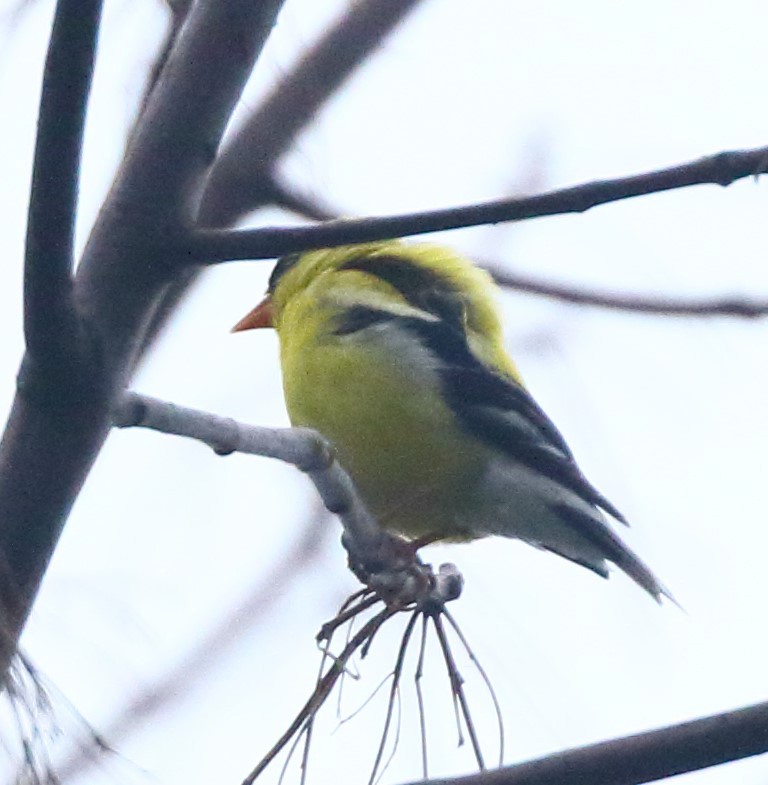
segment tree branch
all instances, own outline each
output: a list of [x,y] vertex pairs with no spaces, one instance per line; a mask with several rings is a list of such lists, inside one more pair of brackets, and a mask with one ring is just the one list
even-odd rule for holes
[[751,150],[724,152],[672,167],[629,177],[597,181],[533,196],[496,200],[480,204],[390,216],[334,220],[302,227],[269,227],[247,230],[196,230],[187,238],[181,238],[181,246],[168,251],[190,264],[211,264],[229,261],[266,258],[318,248],[380,240],[487,224],[524,220],[552,215],[584,212],[596,206],[638,196],[702,184],[730,185],[735,180],[768,172],[768,146]]
[[547,282],[507,272],[491,262],[479,262],[480,266],[489,272],[500,287],[550,298],[578,305],[593,306],[614,310],[655,315],[686,316],[729,316],[747,318],[758,318],[768,314],[768,301],[751,300],[739,297],[694,299],[688,298],[673,298],[666,296],[652,297],[636,295],[625,295],[598,292],[568,285]]
[[577,748],[516,765],[465,777],[432,779],[429,785],[585,785],[638,785],[768,752],[768,702],[623,738]]
[[[737,296],[696,299],[688,298],[675,298],[664,295],[650,296],[619,294],[600,292],[568,284],[553,283],[506,271],[497,263],[485,260],[475,259],[476,264],[489,272],[500,287],[584,306],[592,306],[614,310],[652,315],[687,316],[726,316],[750,319],[768,315],[768,301],[753,300]],[[287,192],[280,203],[287,209],[292,209],[302,216],[318,221],[338,220],[339,211],[332,210],[307,194],[295,194]]]
[[117,428],[142,427],[166,433],[195,439],[209,445],[217,454],[224,455],[236,452],[274,458],[291,464],[308,475],[316,487],[326,508],[340,517],[346,533],[363,547],[369,543],[376,547],[381,539],[381,530],[361,500],[349,476],[336,460],[332,446],[317,432],[306,428],[268,428],[241,424],[231,419],[184,407],[134,393],[127,393],[115,411],[114,423]]
[[[430,781],[447,785],[550,785],[636,785],[758,754],[768,751],[768,702],[754,706],[620,739],[574,749],[522,764],[463,778]],[[339,514],[350,537],[376,537],[377,525],[366,511],[348,477],[331,456],[329,446],[319,435],[308,429],[270,429],[243,425],[230,420],[131,393],[126,396],[115,415],[117,427],[139,426],[198,439],[222,454],[236,451],[273,457],[291,463],[309,474],[321,494],[328,509]],[[458,580],[453,573],[449,580]]]
[[233,420],[128,392],[114,412],[115,427],[145,427],[165,433],[193,438],[210,446],[219,454],[238,452],[275,458],[291,464],[309,475],[327,509],[338,516],[344,529],[342,542],[349,556],[349,566],[357,578],[389,605],[403,607],[427,599],[446,601],[457,598],[461,593],[463,578],[454,565],[442,565],[436,574],[416,556],[420,541],[409,542],[382,530],[361,499],[351,479],[335,458],[332,446],[317,432],[306,428],[275,429],[244,425]]
[[[74,467],[79,462],[54,435],[62,429],[61,410],[92,398],[89,393],[100,386],[88,378],[88,364],[98,361],[85,337],[73,297],[72,282],[74,233],[83,132],[102,8],[101,0],[59,0],[56,8],[43,77],[27,227],[24,280],[24,324],[27,352],[18,379],[19,394],[13,411],[32,405],[27,429],[12,416],[0,446],[0,681],[2,685],[29,607],[30,586],[36,586],[51,554],[47,541],[56,534],[38,532],[31,506],[44,516],[49,512],[46,495],[55,496],[59,488],[55,477],[41,494],[38,470],[26,474],[24,470],[41,462],[70,461]],[[52,437],[54,441],[49,451],[44,446]],[[34,554],[40,544],[42,553]]]
[[[421,0],[361,0],[349,5],[345,12],[299,60],[297,64],[280,80],[218,154],[204,192],[197,220],[199,225],[221,227],[233,225],[246,214],[271,203],[292,211],[308,207],[309,203],[278,182],[275,170],[279,159],[289,148],[299,133],[311,123],[320,109],[401,20]],[[203,271],[192,266],[178,277],[164,294],[148,328],[139,356],[143,356],[154,342],[168,320]],[[327,220],[330,216],[321,210],[310,213],[315,220]]]
[[274,167],[302,130],[306,128],[329,99],[370,55],[403,18],[421,0],[363,0],[349,5],[345,12],[300,59],[285,77],[280,80],[222,151],[215,163],[204,194],[198,221],[200,225],[221,227],[234,224],[247,213],[273,201]]
[[0,552],[6,568],[0,576],[0,617],[5,625],[0,643],[0,680],[4,674],[67,515],[109,431],[113,404],[129,377],[148,322],[162,292],[179,272],[163,258],[161,238],[181,235],[192,222],[207,170],[236,100],[273,25],[282,0],[199,0],[194,6],[134,132],[123,163],[90,238],[74,282],[74,299],[89,339],[100,346],[103,365],[92,369],[88,380],[99,393],[89,398],[35,401],[19,389],[0,448]]
[[167,6],[170,17],[169,24],[159,50],[148,72],[143,94],[139,104],[139,116],[147,106],[149,97],[160,79],[161,75],[176,44],[183,26],[191,8],[192,0],[166,0],[165,5]]
[[[98,737],[108,741],[110,749],[138,728],[145,727],[147,722],[175,703],[189,696],[210,669],[218,664],[244,635],[251,631],[260,618],[273,609],[278,599],[284,596],[294,581],[319,558],[328,533],[328,516],[318,504],[318,509],[307,522],[296,540],[266,575],[261,576],[236,606],[228,610],[206,634],[172,668],[149,684],[143,684],[116,710]],[[58,782],[69,782],[92,765],[100,763],[102,759],[89,747],[77,746],[53,766]]]
[[73,247],[82,141],[102,8],[102,0],[59,0],[56,8],[43,76],[27,226],[24,280],[24,326],[27,349],[42,376],[50,376],[38,383],[61,387],[64,366],[83,351],[80,328],[72,293]]

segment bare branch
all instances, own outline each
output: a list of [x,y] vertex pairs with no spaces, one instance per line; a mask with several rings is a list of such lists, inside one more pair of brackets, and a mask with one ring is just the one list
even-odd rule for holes
[[428,756],[427,733],[426,714],[424,696],[421,681],[423,677],[426,648],[426,639],[429,619],[428,615],[423,613],[419,652],[416,670],[414,676],[414,682],[417,699],[422,763],[422,775],[425,780],[429,778],[428,767]]
[[379,771],[389,733],[395,701],[398,694],[399,686],[402,675],[405,657],[413,630],[421,613],[420,609],[413,611],[404,631],[393,670],[387,709],[385,715],[385,721],[376,755],[369,779],[368,785],[373,785],[377,780],[377,776],[384,773]]
[[591,785],[637,785],[768,752],[768,702],[640,734],[573,749],[520,764],[474,775],[449,779],[442,778],[430,780],[432,785],[582,785],[587,782]]
[[584,212],[595,206],[638,196],[702,184],[729,185],[736,180],[765,173],[768,168],[768,146],[752,150],[724,152],[673,167],[624,178],[597,181],[533,196],[496,200],[480,204],[400,215],[337,220],[300,227],[268,227],[246,230],[195,230],[176,250],[168,249],[188,264],[211,264],[237,260],[273,258],[280,255],[318,248],[380,240],[474,226],[524,220],[551,215]]
[[245,425],[230,419],[191,409],[133,393],[128,393],[115,413],[114,422],[117,427],[145,427],[165,433],[193,438],[210,446],[220,455],[238,452],[274,458],[290,463],[309,475],[329,511],[338,515],[350,537],[360,543],[378,543],[381,537],[381,530],[359,497],[349,476],[335,459],[332,447],[319,433],[305,428],[285,428],[279,429]]
[[[168,233],[176,236],[184,227],[191,226],[197,213],[201,190],[227,123],[256,57],[264,45],[284,0],[263,0],[257,3],[242,0],[212,1],[194,5],[151,95],[134,140],[127,153],[125,164],[109,198],[123,209],[123,223],[144,229],[153,243]],[[140,204],[136,198],[137,191],[147,197]],[[163,177],[158,176],[158,166],[162,167]]]
[[671,298],[667,296],[652,297],[636,295],[625,295],[598,292],[574,286],[547,282],[508,272],[493,263],[481,261],[480,265],[490,272],[497,284],[504,288],[547,297],[578,305],[593,306],[614,310],[656,315],[683,316],[728,316],[746,318],[758,318],[768,314],[768,301],[751,300],[739,297],[694,299],[688,298]]
[[[392,681],[382,734],[369,781],[372,785],[388,766],[389,761],[381,768],[381,763],[390,728],[395,700],[399,698],[399,686],[403,670],[405,656],[412,633],[419,616],[438,618],[445,610],[445,604],[458,598],[460,592],[455,585],[456,569],[453,565],[442,565],[437,576],[429,570],[431,580],[420,593],[415,593],[401,602],[389,602],[369,585],[346,600],[335,617],[322,626],[317,638],[323,652],[319,675],[314,691],[285,732],[245,779],[242,785],[251,785],[255,780],[287,745],[292,744],[280,778],[281,782],[291,756],[301,737],[305,736],[306,740],[301,767],[304,782],[311,735],[316,715],[346,671],[351,657],[358,652],[362,658],[366,657],[378,632],[389,619],[400,612],[410,612],[411,616],[402,637],[395,665],[391,673]],[[330,648],[333,636],[340,626],[357,618],[379,602],[384,602],[385,607],[368,620],[353,637],[349,637],[345,646],[339,655],[331,655]],[[325,671],[325,663],[330,658],[332,665]]]
[[[432,621],[434,625],[448,674],[454,703],[461,712],[460,716],[463,720],[469,734],[476,762],[480,770],[486,769],[480,745],[463,686],[464,680],[457,667],[442,621],[442,613],[432,615]],[[463,743],[461,728],[461,721],[457,716],[459,731],[459,744]]]
[[88,379],[94,395],[38,401],[19,389],[0,448],[0,547],[10,572],[2,577],[1,601],[5,602],[8,586],[19,595],[16,605],[2,608],[8,632],[0,640],[0,675],[6,671],[18,637],[72,505],[110,429],[112,407],[130,375],[146,326],[160,296],[177,272],[164,258],[159,239],[180,235],[193,220],[206,172],[233,107],[274,22],[282,0],[201,0],[195,4],[134,133],[117,179],[100,213],[75,278],[74,298],[89,339],[99,347],[103,365],[89,369]]
[[[652,296],[606,293],[567,284],[553,283],[506,271],[499,263],[475,258],[475,263],[490,272],[497,284],[504,288],[554,299],[573,304],[654,315],[685,316],[727,316],[751,319],[768,315],[768,300],[754,300],[737,296],[696,299],[688,298],[675,298],[664,295]],[[300,215],[319,221],[338,220],[339,210],[333,210],[307,194],[298,194],[288,191],[280,204],[287,209],[292,209]]]
[[397,609],[385,607],[365,624],[347,644],[341,653],[333,659],[331,666],[318,682],[315,690],[290,726],[270,750],[250,773],[244,779],[242,785],[252,785],[259,776],[296,734],[302,735],[311,724],[318,710],[322,706],[340,677],[344,672],[350,659],[376,632],[382,624],[397,613]]
[[318,432],[305,428],[288,428],[278,429],[244,425],[233,420],[128,392],[114,412],[114,424],[118,427],[145,427],[165,433],[193,438],[210,446],[219,454],[226,455],[235,451],[275,458],[290,463],[309,475],[327,509],[338,516],[344,528],[342,542],[349,555],[349,566],[358,579],[389,605],[402,607],[416,601],[423,602],[425,595],[440,603],[460,597],[464,579],[454,565],[444,563],[436,574],[419,559],[416,552],[423,543],[406,541],[382,530],[358,494],[351,479],[335,458],[332,446]]
[[82,142],[103,0],[58,0],[43,76],[26,237],[24,290],[24,325],[27,348],[43,379],[40,384],[48,383],[62,395],[63,369],[85,348],[81,345],[79,324],[72,295],[73,246]]
[[139,116],[148,103],[149,97],[160,78],[176,43],[183,25],[191,8],[192,0],[166,0],[170,16],[170,22],[159,51],[149,71],[143,94],[140,102]]
[[233,224],[245,214],[273,201],[272,184],[275,164],[287,151],[300,132],[305,129],[329,99],[403,18],[421,0],[364,0],[350,4],[345,12],[301,58],[294,68],[280,81],[239,130],[218,157],[211,173],[201,206],[199,224],[219,227]]
[[[114,713],[112,720],[108,722],[100,736],[108,739],[113,746],[137,728],[145,726],[146,722],[175,701],[187,697],[203,677],[262,616],[273,607],[277,598],[283,595],[288,586],[308,568],[322,552],[322,545],[330,529],[327,516],[321,508],[303,528],[296,541],[279,561],[247,593],[243,601],[229,611],[185,656],[172,670],[149,685],[145,685]],[[59,781],[66,782],[91,764],[99,761],[88,750],[77,749],[53,768]]]
[[272,204],[302,217],[317,221],[326,221],[335,219],[338,215],[319,199],[306,193],[302,193],[276,180],[273,184],[272,197]]
[[[311,123],[319,110],[419,0],[362,0],[351,4],[343,15],[275,86],[218,155],[204,192],[198,216],[198,223],[206,226],[225,227],[233,224],[244,215],[270,203],[321,220],[328,220],[332,215],[278,181],[275,169],[279,159],[289,148],[299,133]],[[203,271],[192,266],[178,277],[164,293],[148,327],[138,357],[143,356],[159,335],[169,318]]]
[[[143,358],[154,343],[168,321],[195,282],[202,271],[199,266],[184,268],[164,292],[161,300],[153,314],[138,354],[139,358]],[[318,199],[292,189],[276,181],[264,186],[265,193],[269,192],[271,202],[276,206],[298,215],[320,221],[333,219],[336,215]]]
[[487,673],[475,654],[469,643],[458,624],[446,607],[442,614],[447,620],[459,639],[467,655],[474,665],[477,670],[487,689],[491,699],[496,717],[498,729],[499,743],[499,766],[503,765],[504,755],[504,737],[505,733],[504,728],[503,716],[496,692],[490,679]]

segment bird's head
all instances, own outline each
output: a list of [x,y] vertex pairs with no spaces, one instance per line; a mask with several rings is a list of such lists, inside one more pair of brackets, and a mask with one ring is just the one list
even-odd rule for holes
[[270,276],[266,297],[234,326],[233,331],[270,327],[280,329],[282,317],[290,305],[299,300],[316,305],[329,299],[344,304],[361,304],[400,315],[442,320],[455,324],[457,328],[495,340],[500,339],[500,326],[493,295],[493,285],[489,275],[446,248],[428,244],[408,244],[395,240],[309,251],[280,258]]

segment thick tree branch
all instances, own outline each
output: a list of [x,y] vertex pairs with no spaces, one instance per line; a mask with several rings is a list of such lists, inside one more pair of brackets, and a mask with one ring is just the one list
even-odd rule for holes
[[585,785],[638,785],[768,752],[768,702],[757,705],[619,739],[573,749],[524,763],[465,777],[429,780],[431,785]]
[[47,374],[52,385],[61,385],[64,367],[85,348],[81,344],[80,326],[72,295],[73,248],[80,164],[87,103],[90,90],[103,0],[59,0],[56,8],[43,77],[27,224],[24,281],[24,326],[27,349],[41,376]]
[[134,132],[122,166],[90,238],[73,284],[76,306],[91,340],[102,348],[103,366],[91,369],[90,381],[100,394],[85,399],[41,402],[19,391],[0,448],[0,547],[5,563],[0,591],[5,628],[0,650],[0,675],[6,669],[67,515],[110,429],[112,405],[129,377],[148,322],[160,296],[178,272],[162,255],[161,240],[182,234],[192,223],[206,173],[234,105],[274,22],[282,0],[199,0],[194,6]]
[[533,196],[497,200],[480,204],[391,216],[343,219],[301,227],[269,227],[247,230],[195,230],[174,252],[189,264],[211,264],[235,260],[260,259],[317,248],[372,241],[481,225],[523,220],[552,215],[584,212],[595,206],[638,196],[702,184],[731,185],[735,180],[768,172],[768,147],[743,151],[723,152],[673,167],[624,178],[597,181]]
[[56,466],[61,459],[76,466],[79,458],[69,452],[68,445],[55,441],[46,450],[45,443],[64,426],[61,411],[92,399],[88,389],[99,387],[87,375],[95,359],[77,313],[72,288],[73,248],[80,162],[87,101],[90,90],[102,5],[101,0],[58,0],[44,70],[29,208],[25,256],[24,323],[27,352],[19,376],[19,392],[14,413],[27,405],[20,397],[30,400],[33,412],[26,427],[12,417],[0,444],[0,685],[3,681],[29,606],[31,587],[37,585],[50,555],[51,532],[41,533],[35,525],[34,514],[48,515],[48,498],[60,490],[55,476],[42,492],[36,487],[42,478],[36,471],[40,462]]
[[139,107],[139,115],[146,108],[149,98],[160,78],[171,54],[177,42],[182,28],[190,11],[192,0],[165,0],[170,16],[169,25],[159,51],[148,73],[143,95]]
[[768,314],[768,301],[751,300],[739,297],[721,297],[697,299],[605,293],[564,284],[552,283],[507,272],[495,264],[479,261],[480,266],[489,271],[498,285],[505,288],[546,297],[577,305],[594,306],[607,309],[655,315],[684,316],[726,316],[746,318],[758,318]]

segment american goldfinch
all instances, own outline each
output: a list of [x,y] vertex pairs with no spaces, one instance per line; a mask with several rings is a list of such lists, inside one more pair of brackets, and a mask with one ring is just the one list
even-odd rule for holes
[[494,301],[495,287],[489,275],[443,247],[388,241],[314,251],[281,257],[271,275],[266,298],[232,329],[236,331],[273,326],[279,335],[284,392],[292,424],[314,428],[331,441],[366,504],[385,529],[414,540],[469,540],[491,534],[518,538],[608,577],[607,561],[619,567],[658,601],[669,592],[608,525],[606,515],[626,524],[624,517],[583,475],[563,437],[525,388],[517,369],[503,348],[500,318]]

